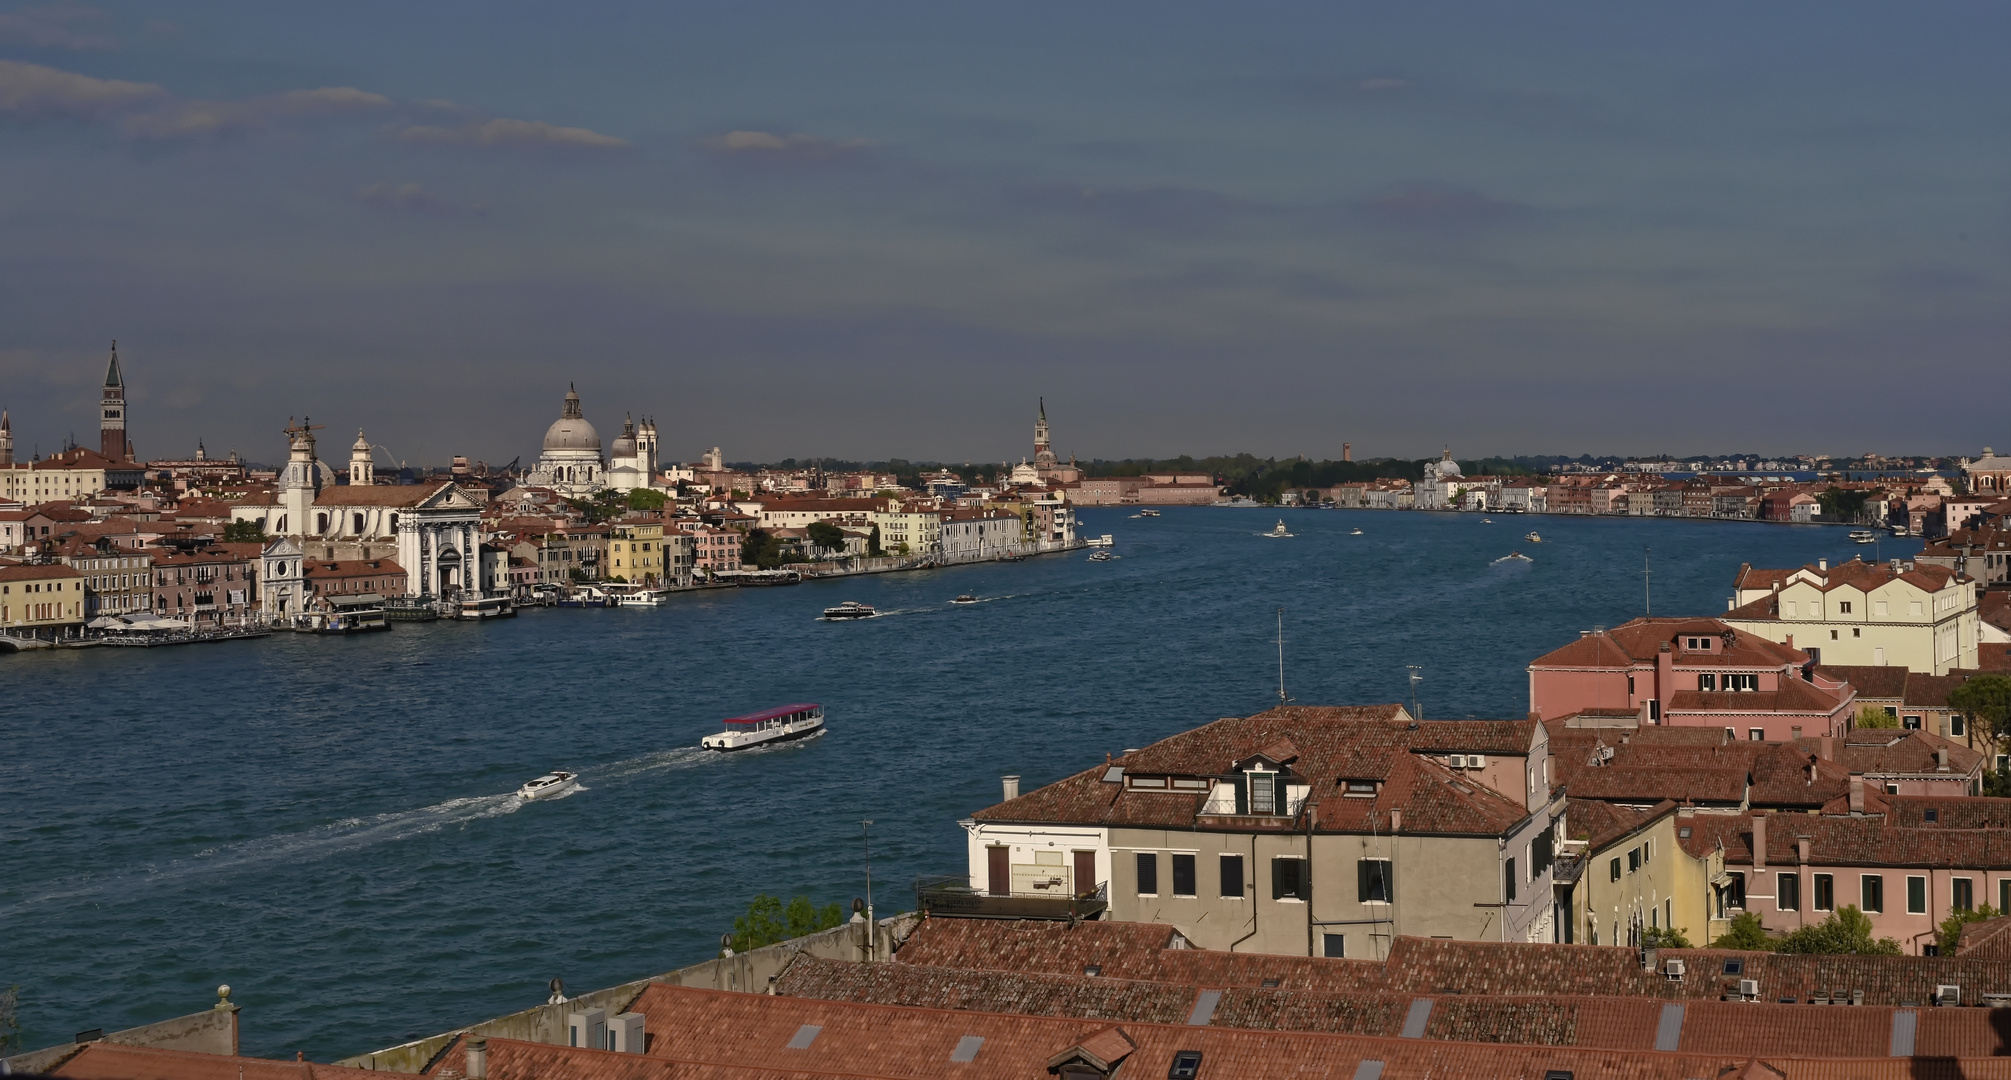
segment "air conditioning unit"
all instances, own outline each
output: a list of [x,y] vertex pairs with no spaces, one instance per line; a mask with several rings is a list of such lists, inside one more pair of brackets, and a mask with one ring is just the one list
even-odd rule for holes
[[1670,981],[1680,981],[1684,978],[1686,971],[1685,960],[1678,958],[1673,958],[1666,961],[1664,965],[1664,974]]
[[1466,768],[1468,759],[1466,755],[1457,754],[1449,755],[1449,767],[1455,769],[1462,769]]
[[645,1048],[645,1016],[631,1011],[611,1017],[607,1049],[621,1053],[642,1054]]
[[1748,1000],[1756,1000],[1759,994],[1759,985],[1756,979],[1740,979],[1738,985],[1739,994],[1742,998]]
[[569,1014],[568,1021],[569,1046],[599,1049],[606,1049],[608,1045],[607,1015],[605,1009],[594,1009],[585,1012]]
[[1485,755],[1477,755],[1468,755],[1467,759],[1469,768],[1479,769],[1486,767],[1486,759]]
[[1936,986],[1935,993],[1935,1003],[1940,1006],[1956,1006],[1960,1004],[1960,989],[1958,985],[1942,984]]

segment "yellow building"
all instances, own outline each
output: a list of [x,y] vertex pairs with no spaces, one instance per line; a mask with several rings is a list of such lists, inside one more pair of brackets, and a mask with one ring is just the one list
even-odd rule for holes
[[1735,582],[1734,608],[1722,618],[1728,625],[1798,649],[1828,665],[1906,667],[1921,674],[1944,675],[1954,668],[1977,668],[1981,628],[1974,582],[1945,568],[1898,560],[1874,564],[1855,559],[1834,565],[1825,562],[1793,569],[1741,568]]
[[85,617],[84,575],[74,568],[59,564],[40,565],[0,565],[0,631],[20,635],[47,636],[81,626]]
[[612,523],[605,572],[609,580],[618,579],[634,584],[656,585],[664,579],[664,539],[663,522],[657,519],[616,521]]
[[1574,841],[1584,844],[1584,868],[1571,900],[1572,940],[1577,943],[1607,945],[1639,945],[1643,930],[1679,930],[1695,946],[1703,946],[1728,928],[1715,905],[1713,880],[1723,874],[1723,853],[1717,849],[1694,855],[1686,849],[1694,811],[1681,810],[1673,800],[1642,810],[1591,800],[1571,799],[1567,815]]

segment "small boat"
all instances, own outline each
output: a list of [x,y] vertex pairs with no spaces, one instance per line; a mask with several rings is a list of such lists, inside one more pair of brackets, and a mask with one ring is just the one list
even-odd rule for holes
[[825,621],[842,621],[877,617],[879,613],[872,606],[854,601],[847,601],[837,606],[824,609],[821,619]]
[[1526,542],[1535,543],[1539,543],[1543,540],[1537,532],[1532,531],[1526,534],[1524,538]]
[[1489,524],[1493,523],[1491,518],[1488,517],[1484,517],[1480,520],[1484,523]]
[[530,801],[560,793],[573,786],[577,780],[577,774],[569,771],[555,770],[554,772],[540,776],[527,782],[517,790],[516,795],[523,800]]
[[1352,529],[1349,535],[1360,536],[1358,535],[1363,535],[1363,531],[1358,527]]
[[1112,561],[1118,557],[1106,550],[1099,550],[1094,552],[1088,557],[1088,561],[1097,562],[1105,562]]
[[1531,558],[1517,551],[1493,561],[1497,563],[1512,561],[1533,562]]
[[823,730],[824,718],[821,705],[807,703],[784,706],[725,720],[726,730],[703,738],[700,743],[703,748],[718,751],[732,751],[808,737]]
[[974,595],[966,593],[958,596],[949,602],[952,604],[961,605],[975,604],[980,602],[979,598]]
[[1103,534],[1099,537],[1094,539],[1089,539],[1084,542],[1085,546],[1106,548],[1114,546],[1113,534]]
[[670,591],[665,589],[635,588],[615,594],[616,606],[638,606],[645,607],[662,605],[670,599]]
[[1156,509],[1142,509],[1139,514],[1140,517],[1156,518],[1161,516],[1161,511]]
[[1296,535],[1287,530],[1284,520],[1279,519],[1272,530],[1257,535],[1268,538],[1290,538]]

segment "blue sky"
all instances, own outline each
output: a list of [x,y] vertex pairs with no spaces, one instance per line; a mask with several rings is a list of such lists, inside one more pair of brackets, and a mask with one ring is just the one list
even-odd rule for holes
[[271,461],[290,414],[370,436],[411,462],[531,456],[569,381],[610,437],[624,411],[657,417],[667,454],[997,460],[1025,455],[1034,398],[1045,395],[1061,451],[1086,457],[1231,452],[1385,455],[1588,452],[1968,452],[2003,443],[2011,264],[2011,10],[1996,5],[1692,4],[1660,12],[1579,4],[1072,5],[0,4],[0,393],[23,452],[94,439],[93,389],[115,336],[132,386],[133,439],[147,456],[230,449]]

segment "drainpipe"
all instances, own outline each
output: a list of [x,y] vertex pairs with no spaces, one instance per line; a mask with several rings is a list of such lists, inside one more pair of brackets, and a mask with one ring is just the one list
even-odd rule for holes
[[1256,935],[1258,928],[1259,895],[1257,885],[1261,877],[1257,870],[1256,836],[1254,832],[1250,835],[1251,856],[1249,861],[1251,888],[1251,931],[1232,942],[1228,948],[1228,952],[1234,952],[1239,944]]
[[1306,893],[1306,929],[1309,958],[1319,955],[1315,950],[1315,936],[1313,907],[1315,902],[1312,886],[1313,850],[1312,846],[1315,802],[1309,797],[1302,810],[1305,816],[1306,857],[1304,886]]

